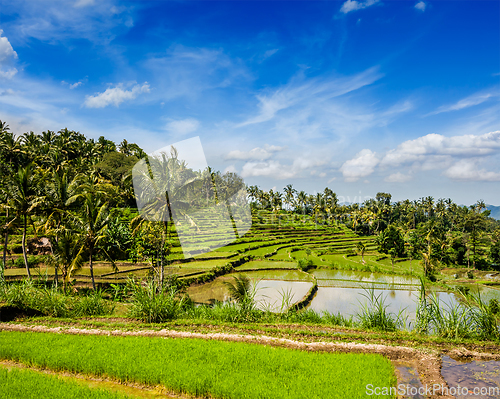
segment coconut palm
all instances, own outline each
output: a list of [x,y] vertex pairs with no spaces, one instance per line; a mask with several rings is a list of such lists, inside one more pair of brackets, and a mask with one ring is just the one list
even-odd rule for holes
[[[100,181],[96,176],[90,176],[78,187],[79,193],[70,198],[66,204],[70,205],[74,203],[78,204],[79,212],[73,213],[74,227],[80,239],[81,243],[78,256],[88,255],[90,271],[93,289],[96,289],[93,268],[94,256],[98,250],[102,250],[98,245],[105,239],[107,227],[110,219],[110,214],[108,206],[110,195],[110,185],[105,182]],[[70,270],[70,272],[75,270],[77,265]],[[113,267],[116,271],[116,266],[112,263]]]
[[26,248],[26,242],[27,226],[32,213],[42,202],[42,198],[39,194],[39,176],[34,172],[34,168],[32,162],[25,167],[19,167],[16,173],[10,181],[9,188],[10,197],[7,204],[8,208],[12,210],[16,218],[22,221],[22,227],[23,231],[22,238],[22,247],[23,257],[28,276],[31,280],[31,275],[27,259]]

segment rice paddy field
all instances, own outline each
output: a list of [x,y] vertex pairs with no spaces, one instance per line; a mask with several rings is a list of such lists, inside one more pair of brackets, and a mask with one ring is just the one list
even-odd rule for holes
[[[43,333],[9,332],[1,331],[0,336],[0,357],[30,365],[57,371],[79,372],[99,377],[106,376],[125,382],[134,382],[147,385],[161,385],[174,391],[199,397],[238,398],[360,398],[365,397],[365,385],[370,384],[377,386],[391,386],[395,384],[394,371],[390,362],[382,356],[374,354],[340,354],[307,352],[242,343],[186,339],[171,339],[140,337],[81,336]],[[43,383],[39,386],[56,392],[67,389],[75,395],[79,395],[77,386],[66,385],[53,378],[46,379],[23,372],[8,372],[0,369],[3,377],[0,382],[3,394],[19,391],[21,384],[27,381],[26,390],[30,384],[36,386],[39,380]],[[92,397],[88,392],[82,397],[97,398],[117,398],[97,392]]]
[[[399,344],[414,340],[420,346],[422,337],[401,338],[398,334],[411,334],[415,325],[422,267],[418,261],[402,258],[394,259],[378,252],[373,236],[360,236],[341,224],[321,225],[306,216],[284,221],[269,211],[253,215],[253,225],[248,233],[225,246],[203,249],[217,242],[217,237],[205,237],[201,231],[192,246],[200,249],[200,253],[185,260],[180,245],[174,245],[164,267],[166,277],[175,276],[184,288],[183,295],[195,304],[190,310],[171,299],[157,296],[153,288],[146,293],[154,303],[145,312],[161,315],[166,324],[131,313],[131,302],[126,299],[125,289],[132,279],[137,282],[150,280],[152,273],[151,263],[122,261],[114,264],[99,259],[94,265],[94,277],[104,296],[95,296],[94,302],[78,299],[66,310],[62,298],[45,289],[39,293],[48,304],[41,312],[37,310],[26,322],[59,325],[55,318],[65,317],[63,324],[85,323],[98,328],[139,329],[179,328],[189,331],[195,329],[207,334],[217,331],[258,335],[269,333],[286,339],[290,336],[297,340],[344,339],[365,342],[376,338],[378,344],[387,342],[388,335],[377,336],[359,330],[360,326],[369,330],[368,318],[357,317],[370,291],[384,300],[379,306],[393,315],[404,314],[406,318],[384,331],[395,331],[394,341]],[[51,375],[31,370],[23,370],[0,363],[0,398],[71,398],[179,397],[212,398],[367,398],[366,386],[395,387],[402,377],[387,356],[376,353],[349,353],[315,352],[241,342],[224,342],[224,338],[210,339],[190,339],[137,336],[76,335],[2,330],[0,324],[0,359],[57,374]],[[430,287],[445,309],[457,312],[461,299],[454,293],[459,285],[480,292],[486,300],[500,298],[500,289],[490,277],[477,274],[479,283],[463,283],[451,272],[442,274],[445,284]],[[229,285],[242,276],[248,278],[254,291],[255,306],[244,312],[230,304]],[[20,255],[10,254],[5,275],[9,283],[26,278],[25,268],[17,267]],[[90,271],[85,265],[72,276],[74,290],[85,290],[91,286]],[[42,262],[31,270],[36,281],[50,281],[54,274],[54,268]],[[480,331],[476,329],[453,336],[446,328],[437,333],[440,339],[462,339],[479,336]],[[120,385],[139,385],[139,392],[111,389],[104,384],[106,378]],[[73,378],[78,373],[98,382],[92,387]],[[112,312],[96,309],[102,301],[111,303]],[[360,241],[366,248],[362,256],[356,248]],[[159,385],[161,393],[145,394]],[[11,242],[18,246],[19,237],[14,237]],[[376,397],[396,397],[393,393]]]

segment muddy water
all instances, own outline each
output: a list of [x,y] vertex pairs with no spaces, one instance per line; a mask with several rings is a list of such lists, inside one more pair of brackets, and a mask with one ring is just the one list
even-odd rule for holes
[[[442,368],[441,373],[448,385],[450,389],[456,388],[455,395],[457,399],[474,397],[481,398],[500,398],[500,361],[481,361],[463,362],[453,359],[448,356],[442,356]],[[468,393],[463,389],[467,388]]]

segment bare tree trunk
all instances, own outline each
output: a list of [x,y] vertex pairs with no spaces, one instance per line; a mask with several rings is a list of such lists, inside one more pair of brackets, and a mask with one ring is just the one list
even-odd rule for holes
[[8,237],[9,235],[7,230],[6,229],[4,236],[4,242],[3,257],[2,266],[0,270],[0,283],[4,281],[5,277],[4,277],[6,266],[6,258],[8,242]]
[[28,278],[31,279],[31,275],[27,259],[26,248],[26,243],[27,223],[27,218],[25,214],[24,219],[23,227],[22,246],[23,258],[27,272]]
[[165,237],[165,233],[163,230],[162,235],[161,249],[160,270],[160,289],[163,289],[164,277],[164,253]]
[[90,251],[89,260],[89,264],[91,277],[93,289],[95,292],[96,288],[94,276],[93,269],[93,256],[92,258],[93,252],[93,248],[91,248]]

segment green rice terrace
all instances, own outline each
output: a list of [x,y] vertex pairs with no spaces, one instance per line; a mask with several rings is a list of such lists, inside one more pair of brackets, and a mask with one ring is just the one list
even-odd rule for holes
[[[96,142],[67,130],[15,137],[1,121],[0,169],[5,177],[0,183],[3,254],[0,266],[0,398],[274,398],[461,397],[457,389],[465,383],[484,397],[500,397],[500,223],[493,219],[482,200],[471,206],[458,206],[451,200],[427,198],[394,202],[386,192],[360,204],[340,204],[335,193],[328,188],[314,196],[286,185],[283,193],[246,186],[236,174],[190,170],[174,155],[150,161],[150,166],[177,171],[175,186],[185,188],[182,195],[169,187],[154,199],[152,210],[163,216],[152,221],[137,211],[130,171],[145,154],[136,144],[122,143],[119,147],[103,137]],[[170,204],[190,204],[194,212],[180,212],[173,221]],[[236,203],[248,204],[248,213]],[[224,223],[220,217],[232,211]]]

